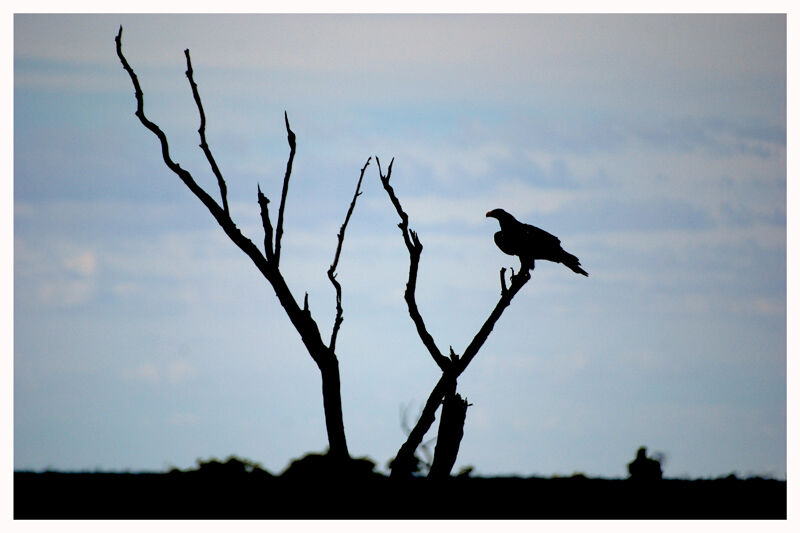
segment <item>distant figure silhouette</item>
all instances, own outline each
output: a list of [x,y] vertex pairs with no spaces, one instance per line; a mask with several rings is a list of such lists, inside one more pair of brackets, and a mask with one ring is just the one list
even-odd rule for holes
[[637,452],[637,455],[634,461],[628,464],[628,470],[630,474],[630,479],[641,481],[653,481],[662,479],[662,473],[660,461],[646,457],[646,447],[640,447]]
[[578,258],[570,254],[563,249],[558,238],[543,230],[534,226],[517,221],[512,215],[502,209],[495,209],[486,213],[487,217],[495,218],[499,221],[501,230],[494,234],[494,240],[500,250],[509,255],[519,256],[521,263],[521,268],[534,270],[534,259],[541,259],[563,264],[575,272],[588,277],[588,273],[581,268]]

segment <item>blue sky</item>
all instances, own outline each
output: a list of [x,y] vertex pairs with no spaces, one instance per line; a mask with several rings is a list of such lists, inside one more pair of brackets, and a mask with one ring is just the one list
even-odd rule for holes
[[[288,150],[282,116],[286,109],[299,143],[287,207],[281,267],[297,298],[306,292],[324,337],[334,320],[334,293],[326,274],[359,170],[370,155],[394,161],[393,183],[424,245],[417,292],[419,307],[439,345],[463,351],[499,297],[498,269],[516,264],[493,245],[496,222],[483,214],[496,206],[557,235],[591,274],[584,279],[558,264],[540,263],[458,385],[471,404],[456,470],[471,464],[479,474],[622,476],[640,444],[665,455],[666,476],[786,475],[786,19],[782,16],[661,15],[645,16],[268,16],[16,15],[14,19],[14,466],[18,469],[158,470],[192,466],[197,458],[244,456],[278,473],[294,458],[326,447],[319,375],[265,280],[216,225],[205,209],[162,163],[155,138],[135,119],[133,90],[115,55],[114,36],[122,23],[124,52],[143,85],[146,113],[168,134],[173,157],[213,194],[217,187],[199,148],[197,113],[186,78],[183,50],[189,47],[208,122],[207,137],[226,179],[234,220],[255,243],[262,239],[255,186],[277,201]],[[338,343],[345,424],[351,454],[370,456],[383,470],[404,439],[400,415],[416,416],[439,373],[416,335],[402,299],[409,259],[372,159],[337,269],[343,288],[344,321]]]

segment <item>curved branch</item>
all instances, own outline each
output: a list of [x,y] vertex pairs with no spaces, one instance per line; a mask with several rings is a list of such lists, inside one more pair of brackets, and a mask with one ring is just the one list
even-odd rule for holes
[[121,26],[115,39],[117,54],[123,66],[124,70],[128,73],[134,87],[137,106],[135,114],[143,125],[157,136],[161,145],[162,157],[167,167],[171,170],[183,181],[193,194],[198,197],[220,224],[230,220],[228,215],[195,181],[189,172],[183,169],[171,159],[169,148],[166,136],[162,130],[145,116],[142,91],[137,77],[122,53],[121,42],[122,28]]
[[200,125],[198,131],[201,141],[200,146],[204,153],[210,165],[213,172],[217,179],[223,204],[223,209],[225,213],[229,215],[229,210],[227,198],[227,187],[216,162],[207,143],[205,134],[206,118],[199,94],[198,87],[193,78],[193,71],[191,63],[189,48],[184,50],[187,64],[186,75],[189,81],[198,110],[200,117]]
[[408,216],[403,209],[390,183],[393,158],[389,165],[386,176],[383,175],[378,157],[376,155],[376,161],[379,171],[380,180],[401,220],[398,226],[402,233],[409,255],[409,275],[404,296],[408,307],[409,313],[415,325],[420,338],[433,359],[443,372],[448,370],[450,366],[450,360],[441,353],[427,329],[418,308],[415,297],[416,283],[420,258],[423,247],[416,232],[408,228]]
[[354,210],[357,198],[361,195],[360,189],[365,171],[371,160],[370,156],[363,167],[362,167],[355,191],[344,221],[337,236],[338,242],[335,254],[334,259],[327,272],[328,277],[334,287],[336,294],[336,314],[329,344],[330,350],[334,351],[339,329],[343,320],[343,309],[341,304],[342,290],[340,283],[336,279],[336,271],[342,248],[347,225]]
[[[277,267],[277,261],[268,260],[251,240],[244,236],[230,217],[205,190],[200,187],[189,172],[183,169],[171,159],[167,138],[163,131],[154,123],[147,118],[144,111],[143,94],[137,76],[123,54],[121,40],[122,26],[115,38],[117,54],[134,87],[137,106],[135,114],[143,125],[157,136],[161,146],[163,159],[168,168],[174,172],[206,207],[226,234],[251,260],[273,287],[280,302],[301,337],[311,356],[318,366],[328,364],[328,360],[335,357],[321,339],[316,323],[300,308]],[[267,199],[262,195],[259,199],[263,198],[262,209],[266,207]],[[294,145],[293,132],[290,136],[290,145]],[[286,192],[287,184],[285,179],[284,186],[284,198]],[[262,222],[266,213],[265,209],[262,213]]]
[[[409,278],[405,295],[411,317],[424,344],[434,359],[442,370],[442,376],[431,392],[417,423],[400,449],[394,461],[391,476],[398,477],[409,475],[414,464],[414,455],[424,436],[435,420],[435,412],[446,397],[454,398],[455,405],[462,405],[455,401],[457,380],[477,354],[502,314],[514,297],[530,278],[530,272],[526,269],[511,277],[511,285],[507,288],[505,278],[505,269],[500,270],[501,294],[496,305],[460,358],[451,347],[449,359],[442,355],[425,326],[416,304],[415,297],[416,280],[422,245],[417,234],[408,228],[408,215],[404,212],[390,182],[392,164],[390,163],[386,177],[382,173],[379,160],[376,156],[381,182],[402,221],[398,225],[402,233],[410,257]],[[450,428],[451,433],[446,437],[452,440],[447,447],[450,456],[440,464],[451,464],[450,459],[454,461],[461,435],[457,428]],[[437,469],[437,474],[442,475],[443,469]]]

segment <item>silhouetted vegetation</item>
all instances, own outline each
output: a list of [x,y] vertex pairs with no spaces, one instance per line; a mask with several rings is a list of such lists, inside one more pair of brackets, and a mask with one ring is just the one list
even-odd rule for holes
[[657,481],[662,479],[662,473],[660,461],[656,459],[647,457],[646,452],[646,447],[640,447],[637,452],[636,458],[632,462],[628,464],[628,471],[630,475],[630,479],[636,481]]
[[[205,461],[200,459],[197,460],[197,469],[185,470],[188,472],[196,472],[216,476],[240,476],[243,474],[251,474],[273,476],[268,472],[258,463],[231,455],[223,462],[213,458]],[[172,468],[169,473],[175,473],[182,471],[176,468]]]
[[292,462],[279,476],[271,474],[254,463],[234,457],[222,462],[217,460],[199,461],[197,468],[159,473],[104,473],[14,472],[14,518],[21,519],[366,519],[786,519],[786,482],[757,477],[742,479],[732,475],[715,479],[662,479],[645,484],[627,479],[597,479],[579,473],[568,477],[486,477],[463,475],[441,479],[423,478],[392,479],[374,471],[374,463],[366,457],[343,463],[323,454],[309,454]]

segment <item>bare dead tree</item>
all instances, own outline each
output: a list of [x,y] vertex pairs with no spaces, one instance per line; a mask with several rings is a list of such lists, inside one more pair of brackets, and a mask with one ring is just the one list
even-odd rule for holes
[[164,163],[205,206],[232,242],[247,255],[273,288],[279,301],[321,374],[323,403],[329,447],[329,457],[338,460],[349,459],[342,412],[338,358],[335,353],[335,343],[343,318],[341,286],[336,279],[336,270],[342,249],[346,228],[356,204],[364,174],[371,158],[362,167],[355,191],[344,221],[337,236],[337,245],[333,262],[327,272],[336,294],[336,313],[329,344],[323,342],[318,326],[310,313],[307,292],[301,308],[288,286],[279,268],[285,206],[296,147],[296,137],[289,124],[288,115],[284,113],[285,124],[290,152],[286,167],[274,236],[268,208],[269,201],[258,185],[257,196],[264,233],[264,253],[250,240],[244,236],[231,218],[227,198],[227,186],[205,137],[206,119],[192,68],[189,50],[184,50],[187,67],[186,73],[200,117],[199,135],[201,148],[218,182],[222,206],[197,183],[191,174],[171,158],[167,137],[161,129],[145,115],[142,91],[137,76],[122,53],[122,26],[115,39],[117,55],[130,78],[135,92],[136,108],[135,117],[158,138]]
[[394,158],[390,163],[384,177],[379,158],[375,157],[381,182],[401,221],[398,225],[409,254],[409,273],[404,296],[410,316],[423,344],[441,371],[441,376],[429,395],[418,421],[399,450],[392,464],[391,477],[410,477],[415,464],[415,452],[435,420],[435,414],[439,406],[444,404],[435,453],[429,477],[447,477],[454,464],[463,432],[463,427],[468,403],[456,393],[457,380],[477,354],[499,319],[514,297],[530,278],[530,272],[526,268],[510,276],[511,284],[506,286],[506,268],[500,269],[500,298],[484,323],[460,357],[450,346],[449,357],[442,354],[426,327],[417,305],[415,294],[419,264],[423,246],[417,233],[409,228],[409,219],[390,183]]

